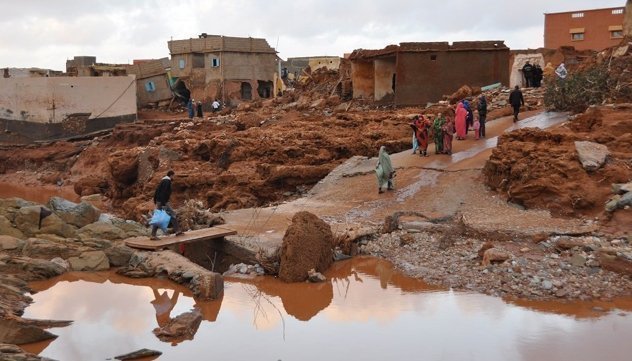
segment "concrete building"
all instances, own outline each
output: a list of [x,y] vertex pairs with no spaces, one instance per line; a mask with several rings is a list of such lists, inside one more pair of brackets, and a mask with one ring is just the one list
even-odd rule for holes
[[504,85],[509,85],[509,61],[510,51],[503,41],[481,41],[477,42],[454,42],[451,46],[448,42],[404,43],[397,45],[391,45],[381,50],[356,50],[351,54],[353,94],[353,98],[368,98],[379,102],[392,103],[397,106],[420,105],[440,100],[443,95],[451,94],[463,85],[484,86],[500,82]]
[[127,75],[126,70],[126,64],[114,64],[96,63],[96,57],[92,56],[76,56],[71,60],[66,60],[66,72],[68,76],[123,76]]
[[0,135],[0,142],[28,142],[38,140],[57,139],[94,132],[100,130],[111,128],[119,122],[130,122],[136,120],[136,92],[134,75],[121,77],[46,77],[0,78],[0,127],[3,131]]
[[194,99],[203,101],[206,105],[215,99],[220,99],[226,103],[235,105],[243,101],[274,97],[277,93],[279,78],[279,59],[276,52],[265,39],[229,37],[225,36],[201,34],[198,39],[174,40],[168,42],[172,66],[172,76],[178,79],[185,84]]
[[599,51],[619,44],[624,36],[623,24],[626,11],[624,7],[617,7],[613,8],[609,8],[589,10],[579,10],[567,12],[545,14],[544,48],[554,49],[564,46],[572,46],[578,50],[594,50]]
[[136,76],[136,82],[137,102],[139,108],[145,107],[152,104],[157,104],[169,101],[174,97],[171,88],[171,75],[170,77],[171,61],[167,58],[161,58],[163,59],[134,60],[133,65],[126,65],[127,74],[132,74]]

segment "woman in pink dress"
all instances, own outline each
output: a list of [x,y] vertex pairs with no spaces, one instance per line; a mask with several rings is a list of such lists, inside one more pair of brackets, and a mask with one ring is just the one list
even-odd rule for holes
[[458,140],[462,140],[466,138],[466,122],[467,112],[462,102],[459,102],[457,105],[455,117],[455,125],[457,137],[455,138]]

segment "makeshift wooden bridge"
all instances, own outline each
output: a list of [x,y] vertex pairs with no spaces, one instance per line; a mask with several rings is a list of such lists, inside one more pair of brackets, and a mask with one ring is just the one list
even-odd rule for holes
[[154,251],[167,248],[171,246],[200,241],[205,241],[220,238],[227,236],[236,234],[237,232],[231,229],[219,226],[214,226],[214,227],[197,230],[189,231],[179,236],[171,235],[163,237],[156,241],[152,240],[148,237],[144,236],[129,238],[124,241],[127,246],[134,248]]

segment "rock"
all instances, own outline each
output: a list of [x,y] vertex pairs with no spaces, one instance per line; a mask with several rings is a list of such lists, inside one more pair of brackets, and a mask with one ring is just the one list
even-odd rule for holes
[[66,258],[79,255],[82,251],[87,250],[85,247],[76,246],[72,246],[72,242],[70,241],[57,242],[38,238],[28,238],[26,241],[22,249],[22,255],[33,258],[50,259],[56,257]]
[[70,263],[67,261],[59,257],[55,257],[57,258],[53,258],[50,262],[60,266],[61,267],[67,272],[68,271],[71,269]]
[[326,281],[326,277],[320,273],[315,271],[316,270],[312,269],[308,271],[308,278],[309,282],[316,283],[322,282]]
[[89,204],[99,210],[105,209],[106,206],[105,203],[107,201],[107,197],[106,197],[101,194],[97,193],[98,194],[92,194],[83,196],[80,198],[81,202],[84,202]]
[[567,250],[572,249],[576,247],[583,247],[587,244],[586,243],[583,239],[578,238],[566,237],[562,237],[556,242],[555,243],[555,247],[559,250]]
[[123,230],[116,226],[110,223],[96,222],[85,226],[81,228],[77,231],[77,235],[82,239],[87,239],[98,238],[112,240],[118,240],[127,238],[127,234]]
[[581,267],[585,266],[586,262],[586,258],[583,256],[579,254],[576,254],[572,256],[569,262],[572,265],[576,267]]
[[613,184],[612,187],[612,193],[617,194],[622,194],[630,192],[632,192],[632,182],[627,182],[629,183],[621,184]]
[[0,235],[5,235],[10,236],[21,239],[25,238],[24,234],[18,229],[14,227],[9,219],[2,215],[0,215]]
[[18,238],[6,235],[0,235],[0,250],[14,250],[19,248],[23,246],[24,242]]
[[411,244],[415,242],[415,238],[412,235],[407,233],[408,234],[403,234],[400,238],[400,246],[403,246]]
[[126,266],[129,262],[131,258],[135,251],[129,247],[122,245],[115,245],[104,250],[105,254],[106,254],[108,259],[111,266],[116,267]]
[[18,229],[27,236],[31,236],[37,234],[42,234],[46,233],[55,234],[67,238],[75,237],[75,229],[71,226],[61,220],[61,218],[55,214],[51,214],[51,211],[41,206],[29,206],[20,208],[16,214],[15,223],[17,229]]
[[125,361],[130,360],[134,360],[142,358],[145,358],[162,355],[162,352],[144,348],[133,352],[122,355],[117,356],[113,357],[117,360]]
[[[20,345],[42,341],[53,339],[57,337],[51,333],[36,326],[27,324],[10,319],[0,319],[0,342],[11,344]],[[5,358],[0,358],[0,359],[5,360]]]
[[109,260],[104,251],[91,251],[82,253],[79,257],[71,257],[67,260],[70,264],[73,271],[97,271],[106,270],[110,268]]
[[503,250],[496,248],[490,248],[484,252],[483,257],[482,265],[487,266],[493,263],[501,263],[505,261],[511,257],[509,253]]
[[553,284],[552,282],[548,280],[544,280],[541,284],[541,288],[545,290],[549,290],[553,288]]
[[597,143],[585,141],[575,141],[575,147],[577,151],[580,161],[584,169],[590,172],[594,171],[602,167],[605,162],[607,157],[609,153],[607,146]]
[[46,279],[63,274],[67,271],[65,268],[54,262],[42,259],[35,259],[27,257],[21,257],[18,259],[14,258],[12,262],[18,263],[23,265],[23,268],[26,272],[31,273],[34,278],[41,279]]
[[49,202],[48,205],[52,211],[56,214],[65,222],[80,228],[97,221],[101,213],[97,208],[86,202],[82,202],[78,204],[59,197],[52,197]]
[[280,259],[279,278],[285,282],[299,282],[307,280],[308,270],[313,269],[319,272],[323,272],[327,270],[333,262],[333,254],[332,249],[334,242],[333,234],[329,225],[313,214],[308,212],[303,211],[295,214],[290,225],[285,233],[281,250]]
[[632,260],[626,257],[621,254],[617,255],[613,255],[606,252],[602,250],[598,254],[598,261],[601,265],[601,268],[614,272],[625,275],[632,276]]
[[492,248],[494,247],[493,243],[489,242],[485,242],[480,248],[477,253],[479,259],[483,259],[484,254],[487,250]]
[[202,315],[199,310],[195,309],[193,311],[187,312],[179,315],[168,322],[165,326],[154,329],[153,332],[161,341],[170,341],[176,339],[181,340],[185,339],[192,340],[199,327],[202,320]]

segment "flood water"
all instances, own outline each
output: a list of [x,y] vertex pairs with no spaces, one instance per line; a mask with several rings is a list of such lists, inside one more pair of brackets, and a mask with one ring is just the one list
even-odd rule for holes
[[9,198],[16,197],[41,204],[45,204],[53,197],[60,197],[75,202],[79,201],[79,197],[71,187],[60,187],[53,185],[38,185],[37,187],[5,182],[0,182],[0,198]]
[[[25,318],[75,320],[70,327],[50,329],[60,337],[53,341],[26,346],[27,350],[58,360],[103,360],[142,348],[149,348],[163,352],[160,360],[477,360],[593,360],[628,361],[632,352],[632,299],[620,299],[610,303],[505,302],[501,299],[477,294],[458,293],[429,287],[421,281],[405,277],[396,271],[387,261],[361,257],[336,263],[327,274],[329,281],[319,284],[284,284],[271,277],[261,277],[251,281],[227,280],[223,299],[203,303],[195,300],[187,289],[168,281],[152,279],[130,279],[111,273],[70,273],[52,280],[33,283],[35,303],[26,309]],[[160,342],[151,330],[173,317],[198,307],[204,319],[193,339],[175,343]]]

